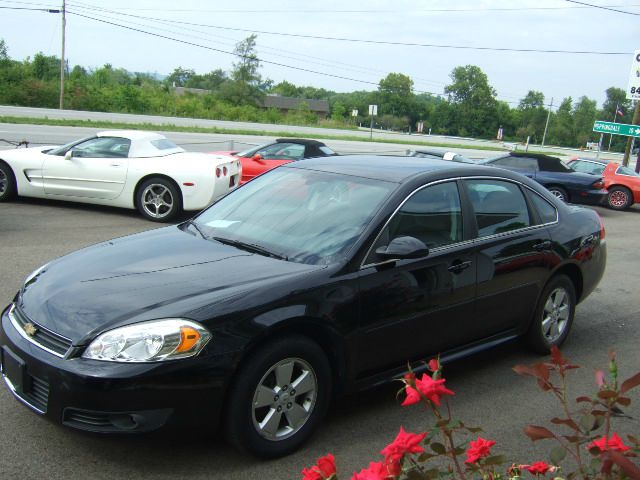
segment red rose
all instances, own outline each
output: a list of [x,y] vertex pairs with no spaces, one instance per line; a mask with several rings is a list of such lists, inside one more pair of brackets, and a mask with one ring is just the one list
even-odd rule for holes
[[464,463],[476,463],[480,459],[486,457],[490,454],[490,450],[492,446],[496,444],[496,442],[492,440],[488,440],[478,437],[477,441],[471,441],[470,446],[466,453],[468,458]]
[[389,471],[386,465],[382,462],[371,462],[369,468],[361,470],[359,473],[355,473],[351,480],[386,480],[394,477]]
[[553,470],[552,467],[543,461],[539,461],[531,465],[522,465],[521,467],[534,475],[544,475],[551,470]]
[[388,463],[391,458],[402,459],[407,454],[424,452],[425,450],[420,444],[426,436],[427,432],[421,434],[417,434],[405,431],[401,425],[400,431],[395,440],[381,451],[381,454],[385,456]]
[[439,358],[432,358],[428,363],[428,368],[433,372],[435,372],[441,369]]
[[594,441],[587,446],[589,450],[596,447],[601,451],[599,452],[604,452],[607,450],[623,452],[630,450],[630,447],[626,446],[621,438],[618,434],[614,432],[609,440],[604,436],[599,439]]
[[421,401],[420,393],[416,389],[409,385],[406,385],[405,392],[407,396],[401,405],[402,406],[407,406],[415,404]]
[[440,397],[444,395],[455,395],[455,393],[444,386],[445,378],[434,380],[429,376],[425,374],[420,380],[416,380],[416,386],[419,391],[432,402],[438,406],[441,405]]
[[336,468],[335,459],[333,454],[329,454],[318,459],[317,465],[315,465],[309,469],[305,468],[302,472],[303,476],[303,480],[325,480],[330,478],[335,475],[337,470]]

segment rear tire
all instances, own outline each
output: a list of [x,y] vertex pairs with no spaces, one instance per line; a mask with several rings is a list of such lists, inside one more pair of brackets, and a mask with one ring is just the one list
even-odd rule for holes
[[228,397],[226,411],[226,432],[229,442],[240,450],[264,458],[276,458],[293,452],[309,438],[325,414],[331,397],[331,369],[325,353],[316,343],[303,336],[293,335],[271,341],[251,354],[235,375]]
[[615,186],[610,189],[607,198],[608,205],[611,209],[618,210],[624,210],[630,207],[633,203],[633,194],[628,188],[620,186]]
[[139,211],[146,219],[156,222],[169,222],[179,214],[182,210],[182,199],[181,194],[173,182],[165,178],[159,177],[154,177],[145,181],[137,188],[135,202],[136,206]]
[[555,197],[561,200],[566,203],[570,202],[569,201],[569,196],[567,192],[564,188],[557,186],[552,186],[548,187],[548,189]]
[[3,202],[11,200],[16,197],[17,189],[15,177],[11,168],[4,162],[0,161],[0,202]]
[[557,275],[548,282],[541,294],[527,335],[528,341],[533,350],[542,354],[548,354],[553,346],[560,346],[566,339],[569,333],[574,319],[576,303],[575,287],[569,277],[562,275]]

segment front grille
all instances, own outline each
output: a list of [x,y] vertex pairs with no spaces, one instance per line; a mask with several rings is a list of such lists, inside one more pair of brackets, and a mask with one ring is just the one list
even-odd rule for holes
[[46,413],[47,409],[49,392],[49,383],[43,380],[32,376],[29,376],[31,380],[31,386],[30,391],[20,394],[30,405],[43,412]]
[[64,410],[63,423],[69,424],[78,428],[106,430],[113,428],[109,413],[87,411],[69,408]]
[[[59,356],[63,357],[72,345],[72,341],[45,328],[34,322],[16,305],[13,309],[11,313],[16,324],[16,327],[22,330],[20,333],[26,338],[37,345]],[[27,336],[24,326],[30,323],[36,327],[36,334]]]

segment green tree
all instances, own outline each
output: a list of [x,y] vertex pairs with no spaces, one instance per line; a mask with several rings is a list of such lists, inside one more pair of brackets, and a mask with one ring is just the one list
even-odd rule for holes
[[270,93],[277,94],[286,97],[301,97],[301,89],[292,83],[284,80],[271,88]]
[[477,66],[468,65],[454,68],[450,76],[452,83],[445,87],[445,93],[449,95],[449,99],[455,108],[458,133],[475,136],[493,137],[498,128],[496,115],[497,107],[496,92],[494,88],[490,86],[487,75]]
[[8,47],[7,47],[4,39],[0,39],[0,62],[6,62],[10,59],[8,55]]
[[261,75],[259,73],[260,61],[257,56],[256,47],[256,35],[253,34],[236,44],[234,52],[238,59],[233,65],[231,76],[232,82],[223,85],[221,92],[223,98],[236,105],[256,105],[264,95],[262,89],[263,83]]
[[576,145],[576,141],[574,119],[572,110],[573,106],[573,101],[571,97],[566,97],[561,103],[557,111],[554,115],[554,119],[549,128],[549,142],[557,145],[572,146]]
[[411,105],[414,101],[415,96],[413,91],[414,81],[409,77],[401,73],[390,73],[385,78],[380,80],[378,90],[380,98],[380,108],[385,114],[400,115],[404,115],[409,114]]
[[166,78],[166,82],[171,86],[182,87],[186,86],[190,79],[195,76],[194,70],[190,69],[185,69],[180,66],[175,68],[173,72]]
[[543,135],[548,113],[544,106],[544,94],[538,91],[530,90],[520,101],[518,109],[520,110],[520,118],[521,122],[520,127],[517,131],[519,137],[523,139],[527,136],[531,136],[531,141],[536,143],[541,142]]
[[520,100],[519,107],[521,109],[527,109],[540,107],[544,107],[544,101],[545,97],[543,93],[538,91],[530,90],[525,97]]
[[592,100],[585,96],[582,96],[574,106],[574,110],[573,111],[576,136],[576,146],[584,146],[589,141],[595,141],[595,135],[592,131],[597,115],[596,101]]

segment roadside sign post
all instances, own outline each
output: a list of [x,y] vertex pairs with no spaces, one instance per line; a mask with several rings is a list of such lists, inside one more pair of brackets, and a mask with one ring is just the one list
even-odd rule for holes
[[[638,126],[640,123],[640,48],[639,50],[635,50],[630,71],[628,87],[626,94],[626,98],[636,102],[632,123]],[[626,145],[624,157],[622,162],[624,166],[628,166],[632,143],[633,138],[629,138]]]
[[369,105],[370,125],[370,140],[372,140],[373,121],[373,117],[378,115],[377,114],[378,105]]
[[597,151],[596,155],[596,159],[599,159],[603,141],[603,137],[604,135],[602,132],[600,135],[600,139],[599,139]]

